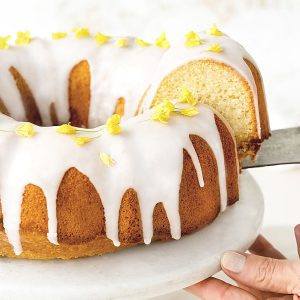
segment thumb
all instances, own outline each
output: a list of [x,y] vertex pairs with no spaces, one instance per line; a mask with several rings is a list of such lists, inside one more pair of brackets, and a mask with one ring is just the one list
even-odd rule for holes
[[231,251],[227,251],[223,256],[221,260],[222,270],[229,276],[236,281],[249,287],[265,291],[287,294],[294,294],[300,296],[300,262],[298,261],[281,260],[249,254],[243,254]]

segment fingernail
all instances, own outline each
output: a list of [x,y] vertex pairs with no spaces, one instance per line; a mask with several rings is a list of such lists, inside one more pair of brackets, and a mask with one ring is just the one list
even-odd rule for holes
[[231,251],[227,251],[229,252],[224,253],[221,260],[221,265],[226,269],[232,272],[239,273],[243,270],[246,261],[246,257],[243,255],[242,254]]

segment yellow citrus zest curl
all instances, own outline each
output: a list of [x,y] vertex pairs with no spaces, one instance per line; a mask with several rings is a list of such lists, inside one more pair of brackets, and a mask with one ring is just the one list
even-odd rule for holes
[[82,136],[80,137],[76,137],[75,139],[76,145],[81,146],[82,146],[88,143],[93,139],[91,138],[86,136]]
[[211,52],[215,52],[218,53],[223,51],[223,48],[217,43],[213,43],[215,44],[211,44],[207,51]]
[[175,109],[175,105],[169,100],[164,100],[163,102],[155,106],[154,109],[155,110],[153,115],[152,115],[150,119],[153,120],[157,121],[164,124],[168,123],[171,114]]
[[215,36],[221,36],[224,34],[217,28],[216,24],[213,24],[209,31],[209,34]]
[[52,39],[56,40],[66,38],[68,35],[68,33],[64,32],[56,32],[52,33]]
[[26,45],[30,43],[32,39],[31,40],[30,33],[31,32],[27,31],[25,32],[17,32],[17,37],[15,43],[19,45]]
[[80,39],[83,38],[87,38],[91,36],[89,29],[84,27],[80,27],[82,28],[73,28],[72,31],[73,32],[75,33],[75,37]]
[[113,135],[119,134],[123,129],[120,125],[121,119],[121,118],[119,114],[113,114],[107,121],[105,125],[106,128],[108,132],[109,133]]
[[9,47],[8,41],[10,40],[11,36],[9,35],[7,36],[0,36],[0,49],[8,49]]
[[119,38],[116,43],[116,45],[115,43],[116,47],[123,48],[128,46],[128,42],[127,38]]
[[170,46],[170,44],[168,40],[167,41],[166,33],[164,32],[162,32],[159,37],[155,39],[155,44],[157,47],[164,48],[169,48]]
[[98,32],[95,37],[95,40],[96,44],[101,45],[105,44],[111,37],[107,35],[105,35],[100,32]]
[[183,87],[179,96],[178,102],[181,103],[186,103],[195,106],[198,102],[194,97],[192,93],[185,87]]
[[57,127],[56,132],[61,134],[72,135],[76,133],[76,127],[72,126],[69,121],[69,123],[65,124],[63,124]]
[[185,36],[186,40],[185,41],[185,46],[188,48],[190,48],[198,46],[201,44],[202,44],[202,42],[200,38],[194,31],[192,31],[188,32]]
[[32,123],[27,122],[19,124],[15,130],[15,133],[18,134],[18,135],[26,138],[31,137],[35,135],[35,131],[33,125],[31,124]]
[[177,102],[168,100],[166,100],[154,106],[154,112],[149,119],[165,124],[167,124],[172,114],[175,113],[190,117],[192,117],[199,114],[199,110],[195,106],[198,102],[193,95],[188,89],[184,87],[182,89]]
[[99,157],[103,164],[109,167],[114,165],[115,164],[115,160],[109,155],[107,153],[101,152],[99,155]]
[[143,40],[139,38],[137,38],[136,37],[135,42],[138,46],[145,47],[150,46],[150,43],[146,42]]

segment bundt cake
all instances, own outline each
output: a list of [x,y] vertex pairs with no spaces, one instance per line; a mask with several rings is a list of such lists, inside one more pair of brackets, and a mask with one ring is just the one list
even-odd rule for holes
[[36,259],[71,258],[104,254],[138,244],[159,240],[177,239],[211,223],[221,211],[238,200],[238,160],[257,153],[260,143],[270,135],[262,82],[259,72],[251,58],[242,47],[213,26],[209,33],[188,33],[182,42],[172,47],[163,33],[152,46],[140,39],[126,38],[112,38],[99,33],[93,39],[86,28],[75,29],[74,37],[67,37],[67,33],[55,33],[52,40],[31,38],[28,32],[18,34],[17,45],[10,46],[8,37],[0,38],[0,145],[0,199],[0,255],[4,256]]

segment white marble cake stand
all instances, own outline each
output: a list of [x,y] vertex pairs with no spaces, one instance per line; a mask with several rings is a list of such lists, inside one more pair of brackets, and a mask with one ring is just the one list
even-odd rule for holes
[[74,300],[131,299],[142,299],[165,294],[179,289],[206,278],[220,270],[219,263],[221,254],[227,249],[246,250],[256,237],[261,225],[263,217],[263,196],[257,184],[248,172],[244,172],[240,177],[240,201],[228,209],[216,219],[214,223],[196,233],[176,241],[161,243],[155,243],[149,246],[139,246],[113,254],[100,257],[87,258],[68,261],[55,260],[49,261],[39,261],[17,260],[0,258],[0,300],[35,300],[39,299]]

